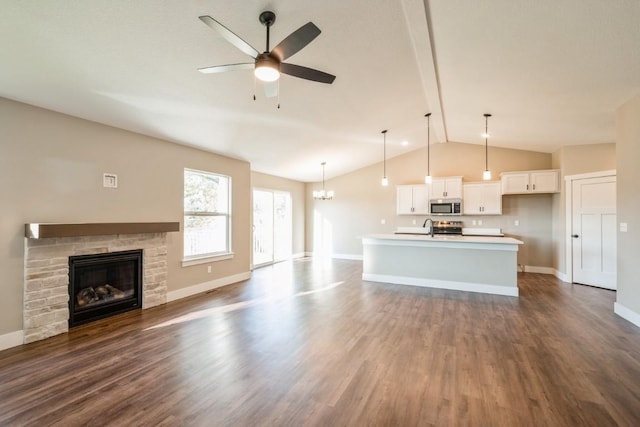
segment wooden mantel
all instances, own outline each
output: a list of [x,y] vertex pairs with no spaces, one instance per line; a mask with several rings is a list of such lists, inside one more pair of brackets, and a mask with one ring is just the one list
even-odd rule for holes
[[107,235],[176,232],[180,229],[180,222],[145,222],[143,223],[75,223],[71,224],[53,223],[31,223],[25,224],[25,237],[32,239],[67,237]]

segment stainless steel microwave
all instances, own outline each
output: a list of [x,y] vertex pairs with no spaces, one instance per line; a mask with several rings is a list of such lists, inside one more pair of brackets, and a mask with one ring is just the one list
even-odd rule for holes
[[432,199],[429,204],[430,210],[430,215],[462,215],[462,199]]

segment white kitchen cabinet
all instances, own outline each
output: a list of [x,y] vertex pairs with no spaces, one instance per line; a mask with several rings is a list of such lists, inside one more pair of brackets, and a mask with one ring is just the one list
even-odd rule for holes
[[559,170],[540,170],[536,171],[506,172],[501,173],[502,190],[502,194],[519,194],[542,193],[554,193],[559,192]]
[[445,198],[449,199],[456,198],[462,198],[462,176],[457,176],[453,177],[432,178],[430,194],[430,199],[441,199]]
[[429,215],[429,185],[401,185],[397,187],[397,215]]
[[502,215],[502,189],[500,181],[491,181],[489,182],[465,183],[463,186],[463,214],[468,215]]

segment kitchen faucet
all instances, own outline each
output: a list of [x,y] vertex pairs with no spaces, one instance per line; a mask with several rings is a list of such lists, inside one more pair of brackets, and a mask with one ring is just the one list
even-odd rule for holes
[[431,218],[427,218],[424,222],[423,224],[423,228],[426,228],[427,221],[428,222],[430,223],[430,234],[433,239],[434,235],[434,232],[433,221]]

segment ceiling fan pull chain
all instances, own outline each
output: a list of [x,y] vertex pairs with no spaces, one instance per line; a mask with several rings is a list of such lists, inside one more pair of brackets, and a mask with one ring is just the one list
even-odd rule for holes
[[280,109],[280,79],[278,79],[277,84],[277,109]]
[[253,90],[254,88],[253,93],[253,100],[256,101],[256,78],[254,74],[253,80],[255,81],[253,82],[254,84]]

